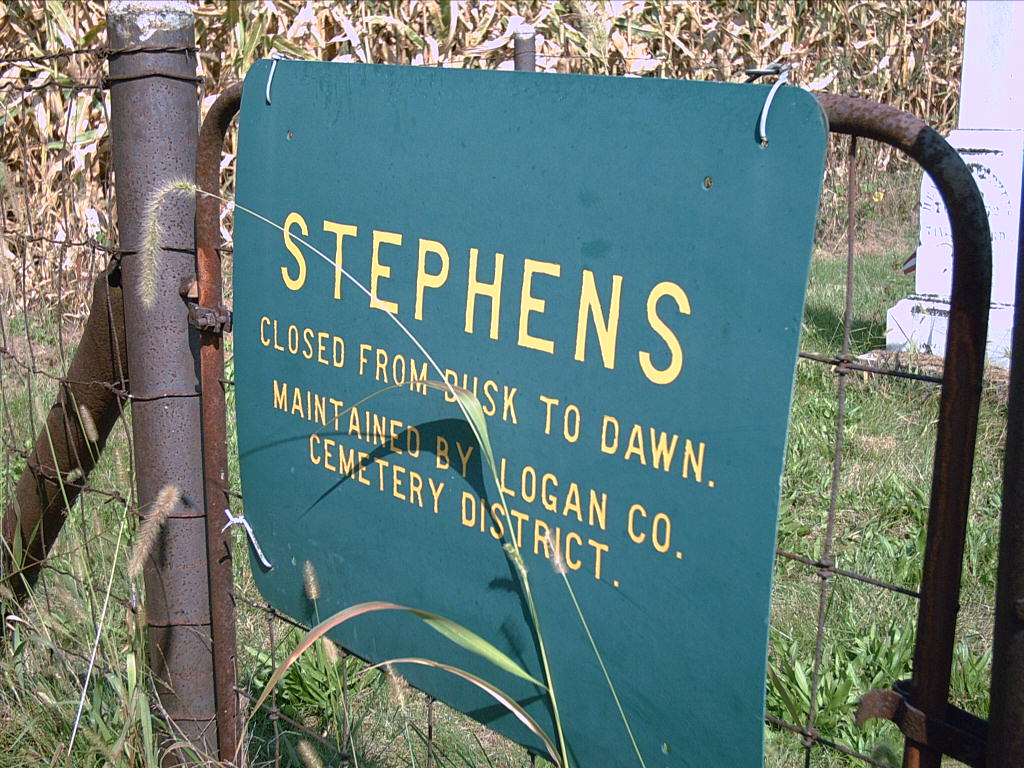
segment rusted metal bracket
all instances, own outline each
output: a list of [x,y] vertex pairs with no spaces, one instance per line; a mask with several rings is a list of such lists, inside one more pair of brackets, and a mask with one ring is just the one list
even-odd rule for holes
[[890,690],[873,690],[864,695],[860,700],[856,714],[856,725],[861,726],[871,719],[886,719],[896,724],[909,740],[938,751],[975,768],[986,768],[987,722],[950,704],[943,719],[930,717],[909,703],[909,681],[900,681]]
[[195,303],[188,302],[188,315],[189,323],[199,331],[214,333],[218,335],[232,331],[232,312],[224,307],[203,307]]
[[207,332],[220,335],[232,331],[233,316],[232,311],[223,306],[209,307],[200,306],[198,302],[198,284],[193,280],[181,286],[180,293],[187,304],[189,324],[201,332]]

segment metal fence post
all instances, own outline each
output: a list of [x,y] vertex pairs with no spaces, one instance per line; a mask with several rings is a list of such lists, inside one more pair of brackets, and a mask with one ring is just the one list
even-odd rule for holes
[[[179,502],[164,525],[160,541],[148,557],[144,570],[151,668],[156,676],[160,701],[178,737],[204,754],[217,754],[206,540],[200,448],[200,414],[194,349],[199,339],[188,323],[187,308],[179,293],[182,283],[194,279],[194,201],[177,195],[160,207],[161,240],[157,259],[155,300],[147,307],[140,294],[143,266],[138,254],[145,240],[144,211],[158,189],[174,178],[193,178],[198,130],[198,109],[194,17],[189,3],[181,0],[110,0],[107,13],[113,154],[120,245],[124,251],[124,295],[131,394],[136,477],[140,513],[145,516],[161,489],[171,484],[180,491]],[[187,758],[182,754],[169,754],[164,765],[178,765]]]
[[534,27],[523,23],[514,33],[514,70],[535,72],[536,64],[536,35]]
[[1024,214],[1021,214],[1019,229],[1016,298],[1012,346],[1002,506],[993,647],[988,765],[997,766],[1024,765]]

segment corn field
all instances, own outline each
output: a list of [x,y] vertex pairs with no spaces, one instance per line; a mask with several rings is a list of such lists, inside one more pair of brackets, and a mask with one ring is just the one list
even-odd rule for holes
[[[965,4],[942,2],[838,2],[807,0],[796,2],[528,2],[295,2],[264,0],[257,2],[200,2],[196,9],[200,73],[205,79],[203,104],[207,107],[225,84],[243,77],[254,60],[275,52],[300,58],[409,65],[512,69],[512,32],[521,23],[533,24],[537,32],[538,69],[546,71],[742,82],[745,68],[781,61],[793,65],[792,82],[805,88],[857,95],[897,106],[944,130],[955,126]],[[84,320],[87,293],[84,289],[96,267],[97,254],[111,247],[113,204],[110,198],[110,153],[106,94],[103,88],[104,2],[13,1],[0,6],[0,92],[4,93],[0,192],[4,213],[1,304],[10,311],[16,297],[58,314],[70,330]],[[882,150],[877,161],[886,165],[892,157]]]

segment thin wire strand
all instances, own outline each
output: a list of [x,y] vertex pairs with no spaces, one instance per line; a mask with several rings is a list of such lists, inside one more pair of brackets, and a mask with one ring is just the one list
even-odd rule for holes
[[[820,560],[827,566],[817,572],[819,580],[815,644],[806,728],[807,734],[816,734],[815,724],[818,711],[818,697],[822,673],[828,600],[831,589],[830,579],[832,574],[834,537],[839,494],[842,481],[843,447],[845,436],[847,373],[841,368],[838,372],[837,393],[837,409],[829,503],[825,535]],[[855,247],[856,203],[857,190],[856,181],[856,161],[857,137],[852,135],[849,146],[847,172],[847,260],[843,331],[840,359],[848,360],[852,327],[853,279]],[[814,742],[805,738],[805,767],[810,766],[812,750]]]

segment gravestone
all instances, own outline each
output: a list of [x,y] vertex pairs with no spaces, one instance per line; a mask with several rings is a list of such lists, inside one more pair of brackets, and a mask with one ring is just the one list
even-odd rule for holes
[[[1024,141],[1024,77],[1021,70],[1024,65],[1024,2],[975,2],[967,5],[959,126],[947,139],[969,165],[986,205],[992,236],[993,275],[987,350],[988,361],[1007,368],[1009,362],[1010,336],[1012,327]],[[912,349],[931,354],[943,355],[945,351],[951,290],[952,244],[947,211],[932,180],[926,174],[922,182],[920,210],[920,242],[917,252],[914,294],[898,302],[888,313],[887,347],[891,349]]]
[[[824,161],[826,122],[816,99],[798,88],[781,88],[771,106],[764,147],[756,131],[769,86],[264,60],[248,73],[240,115],[234,274],[234,339],[238,437],[245,515],[273,568],[252,560],[255,583],[273,606],[309,624],[354,604],[384,600],[443,615],[487,639],[541,681],[545,678],[520,574],[506,547],[519,546],[536,604],[572,764],[581,767],[638,764],[628,732],[576,608],[582,611],[647,766],[762,766],[765,666],[780,481],[805,291]],[[363,615],[331,633],[337,643],[374,662],[416,655],[462,668],[502,688],[553,735],[552,706],[543,688],[488,664],[407,614]],[[410,683],[536,751],[543,744],[484,692],[445,671],[400,665]],[[477,395],[494,449],[496,479],[451,394],[423,383],[442,379]],[[315,603],[303,588],[308,562],[321,586]],[[374,294],[373,300],[339,270],[343,269]]]

